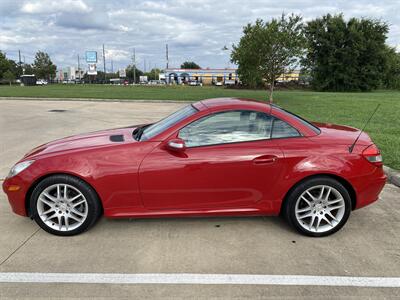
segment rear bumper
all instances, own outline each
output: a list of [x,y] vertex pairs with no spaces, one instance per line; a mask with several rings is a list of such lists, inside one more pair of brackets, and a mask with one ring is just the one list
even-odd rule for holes
[[355,210],[366,206],[378,200],[380,194],[386,183],[387,178],[383,171],[382,167],[376,169],[373,173],[368,175],[362,176],[352,180],[352,184],[356,192],[356,203]]

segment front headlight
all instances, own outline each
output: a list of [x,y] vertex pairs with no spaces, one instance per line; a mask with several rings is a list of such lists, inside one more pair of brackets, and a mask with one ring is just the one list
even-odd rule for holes
[[35,160],[27,160],[29,161],[24,161],[17,164],[12,167],[7,177],[8,178],[10,178],[18,174],[30,166],[34,161]]

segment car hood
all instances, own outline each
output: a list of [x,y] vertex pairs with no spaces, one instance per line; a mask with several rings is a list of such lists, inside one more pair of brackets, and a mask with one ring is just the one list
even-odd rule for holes
[[62,153],[67,151],[82,150],[95,148],[109,146],[118,145],[124,143],[137,143],[137,141],[133,138],[132,133],[139,125],[136,126],[105,130],[82,134],[67,137],[50,142],[39,146],[33,149],[24,156],[24,159],[30,158],[34,158],[39,156],[58,153]]

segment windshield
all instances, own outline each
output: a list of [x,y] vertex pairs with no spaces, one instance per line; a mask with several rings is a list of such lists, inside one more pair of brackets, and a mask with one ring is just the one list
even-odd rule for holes
[[156,123],[151,125],[151,126],[145,128],[142,134],[140,139],[141,141],[145,141],[155,136],[176,124],[182,120],[192,115],[197,112],[197,108],[196,110],[192,105],[189,105],[179,110],[165,118]]

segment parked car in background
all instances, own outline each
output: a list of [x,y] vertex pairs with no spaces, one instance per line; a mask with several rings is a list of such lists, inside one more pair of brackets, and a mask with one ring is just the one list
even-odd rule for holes
[[36,81],[36,85],[46,85],[49,83],[47,81],[43,79],[40,79]]
[[95,132],[60,139],[40,146],[27,153],[10,171],[3,183],[3,188],[15,213],[33,218],[43,229],[53,234],[65,236],[78,234],[93,226],[101,215],[117,218],[126,217],[131,218],[201,216],[242,216],[283,215],[292,226],[302,234],[315,237],[328,235],[337,231],[347,222],[352,210],[364,207],[376,201],[386,181],[380,151],[367,134],[348,126],[309,122],[281,108],[253,100],[223,98],[205,100],[188,105],[158,122]]
[[191,86],[201,86],[202,85],[199,81],[195,80],[192,80],[188,82],[188,85]]
[[231,86],[236,84],[235,80],[230,80],[228,79],[224,81],[224,84],[228,86]]
[[79,83],[79,80],[77,79],[66,79],[62,81],[62,84],[74,84]]
[[165,82],[161,80],[151,80],[146,83],[149,85],[161,85],[165,84]]

